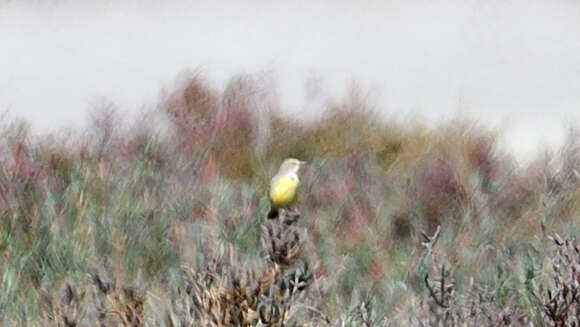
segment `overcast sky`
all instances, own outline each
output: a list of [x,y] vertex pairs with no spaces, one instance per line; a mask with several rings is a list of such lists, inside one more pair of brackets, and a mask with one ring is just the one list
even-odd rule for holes
[[580,2],[573,0],[510,0],[406,1],[401,0],[323,1],[115,1],[72,1],[5,1],[0,3],[0,109],[8,109],[13,115],[29,120],[36,131],[81,125],[92,105],[108,99],[123,109],[135,112],[141,107],[155,105],[161,87],[170,88],[184,69],[199,69],[219,87],[233,74],[266,72],[276,82],[284,110],[301,114],[318,108],[306,105],[306,80],[319,82],[322,96],[339,97],[352,80],[356,80],[385,114],[401,119],[421,117],[430,120],[444,119],[459,114],[505,129],[504,143],[519,156],[531,155],[541,146],[552,146],[560,141],[567,124],[576,122],[580,112]]

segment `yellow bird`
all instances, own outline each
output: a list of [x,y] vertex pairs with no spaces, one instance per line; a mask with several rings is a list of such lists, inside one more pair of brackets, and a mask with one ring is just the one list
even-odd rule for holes
[[297,190],[300,184],[298,176],[298,171],[306,162],[291,158],[284,160],[277,174],[271,180],[269,193],[271,208],[267,218],[272,219],[278,217],[278,209],[287,208],[293,204],[296,200]]

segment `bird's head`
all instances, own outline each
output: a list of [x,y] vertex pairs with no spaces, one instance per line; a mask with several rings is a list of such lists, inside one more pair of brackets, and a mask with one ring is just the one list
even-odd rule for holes
[[297,159],[291,158],[287,158],[289,159],[285,159],[280,167],[280,172],[292,172],[297,173],[302,166],[306,164],[306,162],[305,161],[301,161]]

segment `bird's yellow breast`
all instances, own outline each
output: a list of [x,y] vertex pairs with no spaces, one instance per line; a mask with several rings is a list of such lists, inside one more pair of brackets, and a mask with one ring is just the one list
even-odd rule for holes
[[296,193],[299,183],[298,179],[295,175],[289,174],[290,175],[275,177],[272,181],[270,191],[270,199],[273,207],[280,208],[286,207],[290,205],[295,201],[296,197]]

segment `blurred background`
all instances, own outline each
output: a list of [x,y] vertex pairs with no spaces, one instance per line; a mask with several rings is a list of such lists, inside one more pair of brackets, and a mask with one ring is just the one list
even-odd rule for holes
[[[578,323],[580,254],[573,240],[580,234],[580,140],[575,126],[580,95],[580,3],[573,1],[515,1],[320,1],[194,1],[109,1],[5,1],[0,4],[0,107],[5,113],[0,121],[0,326],[254,326],[267,319],[270,326],[502,326],[570,326]],[[287,156],[307,160],[297,204],[303,215],[296,221],[267,220],[269,180]],[[438,243],[426,237],[437,234]]]
[[561,144],[567,127],[578,119],[576,111],[580,98],[580,39],[577,34],[580,24],[580,3],[573,1],[452,1],[294,1],[290,3],[274,1],[67,1],[3,1],[0,5],[0,38],[2,42],[2,59],[0,63],[0,108],[29,121],[35,132],[82,126],[92,108],[111,102],[128,114],[156,105],[161,88],[172,88],[178,75],[187,70],[201,71],[217,89],[223,89],[234,74],[259,74],[276,94],[274,105],[284,112],[310,117],[320,114],[326,100],[342,96],[354,81],[380,113],[393,119],[433,122],[458,115],[471,118],[504,131],[499,143],[522,159],[529,158],[539,150]]

